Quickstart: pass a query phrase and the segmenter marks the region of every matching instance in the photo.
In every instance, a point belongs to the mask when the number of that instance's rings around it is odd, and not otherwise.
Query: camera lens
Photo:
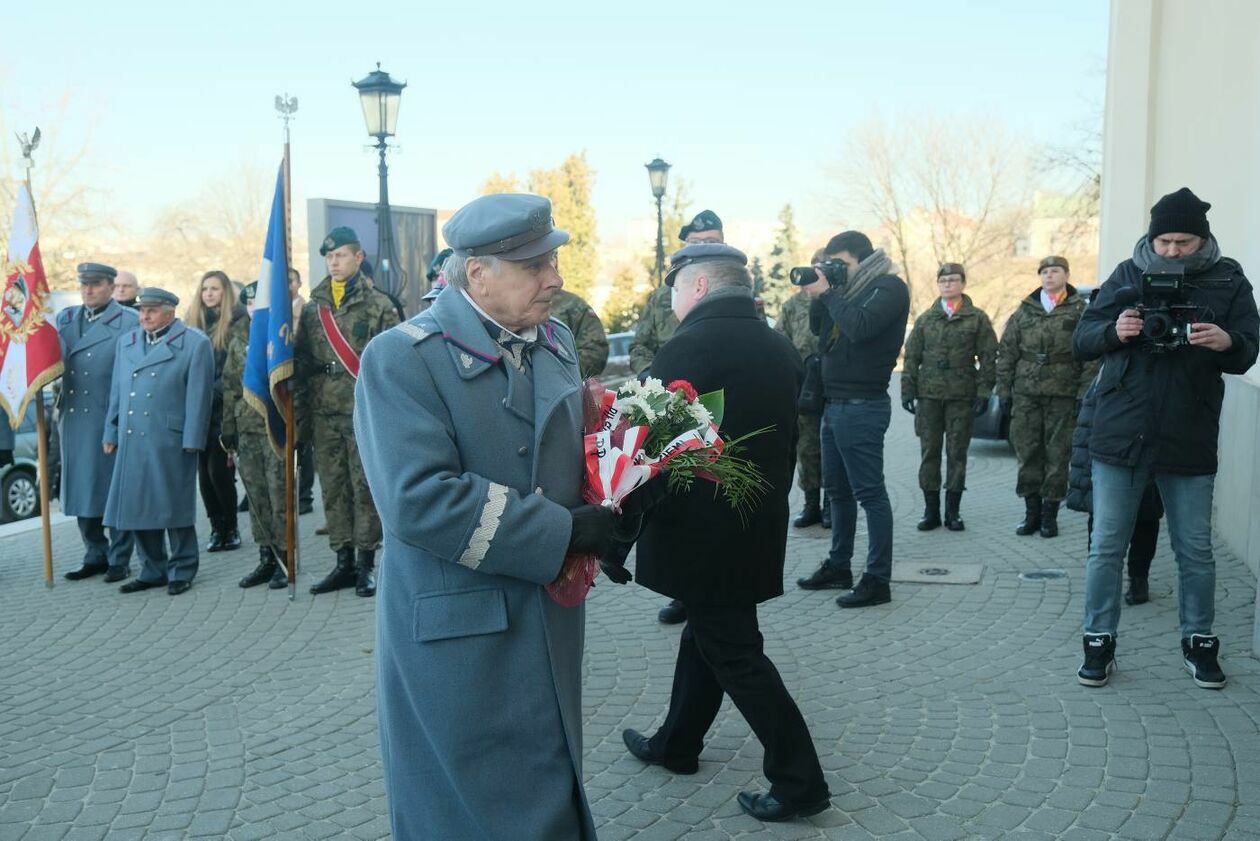
[[[1173,330],[1174,322],[1168,314],[1162,313],[1150,313],[1144,318],[1142,332],[1147,338],[1158,340],[1167,337]]]

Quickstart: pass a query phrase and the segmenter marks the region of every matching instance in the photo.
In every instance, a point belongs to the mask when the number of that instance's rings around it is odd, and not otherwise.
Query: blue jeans
[[[1152,475],[1149,466],[1121,467],[1094,461],[1092,465],[1094,524],[1085,580],[1085,632],[1116,634],[1120,616],[1124,557],[1131,537],[1144,490]],[[1153,474],[1165,507],[1169,534],[1178,567],[1178,595],[1181,636],[1186,639],[1193,634],[1211,634],[1214,617],[1215,574],[1211,532],[1214,474],[1191,476],[1166,473]]]
[[[893,521],[891,505],[884,482],[883,463],[884,438],[891,418],[890,398],[886,396],[866,400],[828,401],[824,411],[821,435],[823,485],[829,495],[832,521],[832,539],[829,561],[832,565],[849,568],[853,556],[858,502],[865,511],[868,531],[868,550],[866,574],[885,583],[890,580],[893,542]]]

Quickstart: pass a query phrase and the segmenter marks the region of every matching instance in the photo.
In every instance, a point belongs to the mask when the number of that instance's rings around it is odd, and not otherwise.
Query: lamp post
[[[662,202],[665,191],[670,164],[658,157],[645,166],[648,172],[651,189],[656,201],[658,221],[656,241],[656,277],[658,285],[662,282],[664,273],[663,211]]]
[[[388,194],[386,154],[387,150],[386,138],[395,134],[401,93],[407,83],[394,81],[388,73],[381,70],[379,61],[376,69],[360,81],[352,83],[359,93],[368,134],[376,139],[379,156],[379,197],[377,209],[378,240],[377,257],[377,277],[373,279],[385,290],[396,293],[392,281],[393,234]]]

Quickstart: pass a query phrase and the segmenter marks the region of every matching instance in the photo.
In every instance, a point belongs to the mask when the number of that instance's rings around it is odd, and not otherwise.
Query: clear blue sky
[[[397,139],[403,150],[391,156],[391,198],[399,204],[453,208],[468,200],[488,174],[555,165],[570,152],[584,150],[597,172],[596,205],[602,226],[613,230],[652,207],[643,163],[660,154],[688,181],[696,202],[734,218],[769,219],[790,200],[808,223],[826,222],[818,195],[821,171],[836,162],[847,130],[875,112],[997,117],[1034,142],[1066,138],[1082,121],[1101,116],[1109,4],[1099,0],[1030,3],[906,0],[902,2],[634,3],[603,11],[569,0],[540,3],[293,3],[229,0],[180,8],[171,2],[63,2],[23,3],[6,17],[11,41],[26,46],[0,54],[0,107],[13,126],[41,124],[70,148],[85,140],[90,156],[84,175],[110,190],[117,214],[138,225],[147,222],[153,209],[187,198],[247,160],[270,169],[279,154],[280,130],[272,98],[284,90],[301,98],[294,134],[294,169],[297,195],[375,201],[376,171],[352,82],[382,62],[382,68],[406,82]],[[57,101],[69,94],[69,114],[63,121],[51,116]]]

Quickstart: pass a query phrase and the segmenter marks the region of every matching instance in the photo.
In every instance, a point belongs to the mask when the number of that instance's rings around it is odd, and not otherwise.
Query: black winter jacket
[[[1096,380],[1084,398],[1073,434],[1069,473],[1069,486],[1065,503],[1069,509],[1085,513],[1092,514],[1092,464],[1090,452],[1090,437],[1096,401],[1097,384]],[[1137,519],[1141,521],[1159,521],[1164,512],[1161,498],[1152,478],[1145,491],[1140,504]]]
[[[1097,400],[1089,446],[1091,457],[1104,463],[1132,467],[1149,459],[1154,471],[1200,476],[1217,472],[1217,446],[1224,389],[1222,374],[1243,374],[1255,363],[1260,339],[1260,320],[1251,286],[1238,263],[1224,257],[1213,266],[1185,279],[1193,286],[1188,299],[1203,308],[1199,321],[1215,323],[1228,332],[1234,344],[1226,353],[1186,346],[1166,353],[1151,353],[1148,341],[1140,336],[1126,343],[1118,338],[1114,322],[1127,306],[1117,300],[1117,294],[1126,287],[1140,291],[1142,273],[1131,259],[1120,263],[1084,313],[1074,333],[1074,352],[1079,360],[1104,359],[1097,383]]]
[[[723,388],[726,408],[720,431],[731,439],[768,426],[771,430],[747,440],[743,456],[756,463],[769,487],[745,524],[709,482],[698,478],[687,493],[671,494],[650,511],[638,542],[635,578],[642,586],[688,604],[753,605],[782,594],[788,517],[788,501],[795,464],[797,397],[803,377],[801,357],[787,338],[771,329],[758,313],[751,297],[724,297],[700,302],[655,356],[649,374],[667,383],[677,379],[687,379],[701,394]]]
[[[909,311],[909,291],[903,279],[890,274],[876,277],[854,302],[847,300],[837,291],[828,291],[812,301],[810,315],[811,330],[820,337],[824,389],[827,399],[876,398],[887,395],[890,379],[905,337]]]

